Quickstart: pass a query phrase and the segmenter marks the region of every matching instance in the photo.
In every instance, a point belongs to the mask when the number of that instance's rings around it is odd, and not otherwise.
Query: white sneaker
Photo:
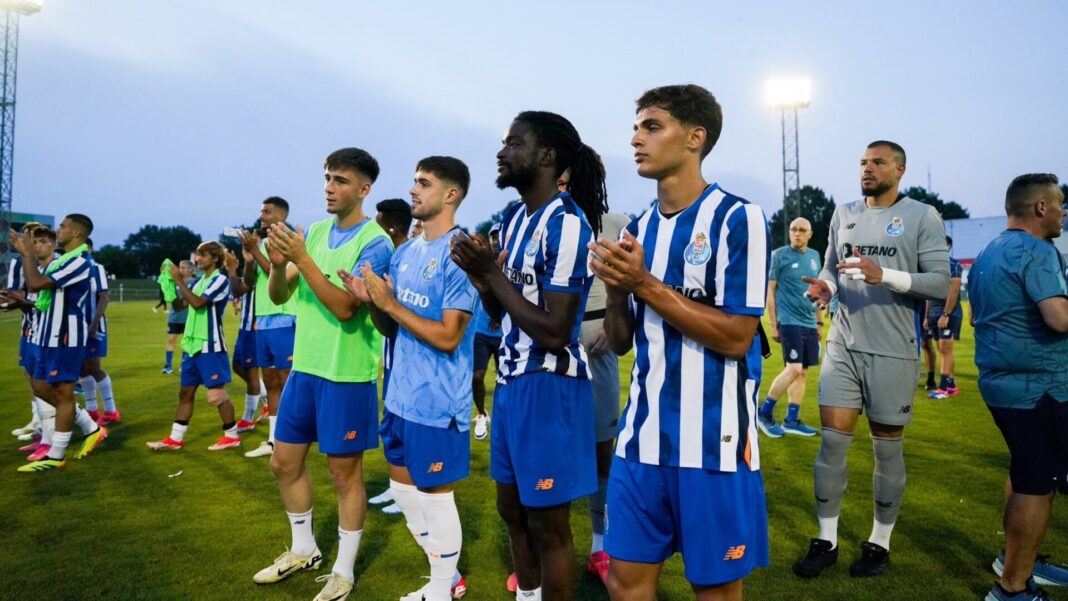
[[[474,438],[477,440],[483,440],[487,437],[488,431],[488,425],[490,421],[489,415],[476,415],[474,429]]]
[[[275,559],[274,563],[256,573],[253,578],[254,582],[258,584],[268,584],[278,582],[302,570],[318,570],[322,562],[322,554],[317,547],[311,555],[298,555],[288,550]]]
[[[37,429],[38,423],[34,421],[31,421],[24,426],[11,431],[12,436],[19,437],[28,434],[34,433]]]
[[[388,514],[397,514],[402,512],[401,508],[395,502],[382,508],[382,512]]]
[[[257,448],[245,453],[244,456],[250,458],[255,458],[267,456],[272,456],[274,448],[273,444],[267,441],[263,441]]]
[[[347,598],[352,591],[354,586],[354,581],[343,577],[335,572],[331,572],[330,574],[322,576],[316,578],[316,582],[326,582],[323,588],[313,601],[342,601]]]
[[[387,488],[385,491],[378,495],[369,499],[368,501],[370,504],[377,505],[387,503],[392,501],[393,497],[391,489]]]
[[[417,590],[400,597],[399,601],[424,601],[425,597],[424,594],[424,590],[430,585],[428,584],[423,587]]]
[[[17,440],[24,442],[33,440],[39,436],[38,432],[34,430],[27,433],[21,434],[17,436]]]

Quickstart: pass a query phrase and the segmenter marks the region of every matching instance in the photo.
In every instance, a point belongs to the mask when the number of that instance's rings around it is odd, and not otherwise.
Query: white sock
[[[268,442],[273,445],[275,441],[275,436],[276,418],[275,414],[268,417],[269,425],[269,433]]]
[[[76,406],[75,409],[75,423],[84,435],[90,434],[96,431],[100,427],[85,410]]]
[[[237,430],[236,423],[235,425],[228,429],[224,429],[224,436],[231,438],[241,438]]]
[[[188,428],[188,424],[180,424],[175,421],[172,425],[172,428],[170,438],[175,441],[180,442],[184,441],[184,436]]]
[[[450,591],[456,573],[462,545],[462,529],[453,491],[443,493],[418,493],[419,504],[426,519],[428,530],[426,549],[430,564],[431,580],[429,585],[423,589],[426,601],[447,601],[451,600]]]
[[[59,460],[63,460],[72,435],[72,432],[69,431],[65,432],[55,432],[53,436],[53,442],[47,456],[50,459]]]
[[[254,420],[256,411],[258,407],[259,399],[258,395],[246,394],[245,397],[243,420],[250,422]]]
[[[407,526],[415,541],[425,552],[427,548],[427,540],[428,528],[427,521],[420,503],[418,489],[413,485],[409,485],[390,480],[389,488],[393,495],[393,500],[400,508],[407,522]]]
[[[50,445],[53,443],[53,438],[55,430],[55,419],[56,409],[45,401],[38,398],[36,399],[37,409],[41,422],[41,444]]]
[[[261,391],[259,396],[263,401],[266,405],[267,400],[266,392],[267,388],[261,376],[259,381],[260,385],[260,391]]]
[[[337,556],[332,571],[347,579],[354,580],[354,567],[363,531],[348,531],[344,530],[339,527],[338,531],[339,537],[339,542]]]
[[[873,520],[873,529],[868,541],[889,550],[891,534],[895,524],[883,524],[876,520]]]
[[[313,553],[317,547],[312,529],[312,508],[307,511],[308,512],[297,514],[287,512],[291,528],[292,540],[290,550],[299,555],[309,555]]]
[[[521,590],[517,588],[516,595],[516,601],[541,601],[541,588],[539,587],[530,591]]]
[[[591,555],[598,552],[603,551],[603,541],[604,535],[593,532],[592,535],[591,549],[590,553]]]
[[[105,377],[97,383],[99,387],[101,399],[103,401],[105,411],[110,412],[115,412],[116,410],[112,387],[112,383],[110,375],[105,375]]]
[[[830,541],[832,545],[832,549],[837,546],[837,533],[839,518],[839,516],[835,516],[830,518],[818,517],[819,527],[819,533],[818,538],[825,540]]]
[[[85,405],[87,410],[94,411],[98,410],[96,387],[96,381],[91,375],[80,378],[80,382],[84,393]]]

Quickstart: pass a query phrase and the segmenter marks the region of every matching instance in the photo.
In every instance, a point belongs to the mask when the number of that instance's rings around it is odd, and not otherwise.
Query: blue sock
[[[955,378],[951,376],[947,376],[946,379],[947,386],[951,388],[955,388],[956,386],[955,382]]]
[[[173,356],[173,351],[166,351],[166,355],[165,366],[167,369],[172,368]]]
[[[939,388],[944,390],[946,388],[950,385],[949,383],[950,377],[945,374],[941,374],[940,379]]]
[[[772,399],[769,395],[760,407],[759,414],[764,417],[770,418],[773,416],[774,408],[778,400]]]
[[[800,404],[789,403],[787,416],[785,421],[790,422],[796,422],[799,418]]]

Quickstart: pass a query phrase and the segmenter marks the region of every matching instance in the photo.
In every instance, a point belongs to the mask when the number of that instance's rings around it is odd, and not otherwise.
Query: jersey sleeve
[[[837,207],[833,213],[828,232],[828,239],[822,268],[819,275],[819,279],[832,281],[837,284],[838,278],[835,269],[839,261],[838,256],[838,231],[840,220],[841,208]]]
[[[221,301],[229,301],[230,290],[228,278],[217,272],[207,287],[200,296],[211,303],[215,303]]]
[[[717,292],[715,305],[728,313],[761,317],[765,308],[770,251],[766,219],[760,207],[746,202],[740,209],[734,210],[726,219],[726,265],[717,265],[715,288]],[[724,253],[722,247],[719,251],[720,258]]]
[[[106,271],[103,265],[95,264],[96,271],[95,276],[97,280],[98,289],[98,293],[104,292],[108,292],[109,290],[108,280]]]
[[[782,249],[780,248],[772,252],[768,277],[769,281],[777,281],[779,274],[779,261],[782,255]]]
[[[919,224],[919,231],[917,237],[917,257],[919,265],[925,266],[935,272],[942,272],[949,276],[949,261],[948,246],[946,242],[946,232],[944,223],[936,210],[932,207],[929,207]],[[944,270],[939,267],[944,263]],[[928,269],[921,269],[922,272]]]
[[[10,290],[22,290],[24,282],[24,276],[21,256],[17,256],[9,263],[5,289]]]
[[[474,314],[478,305],[477,301],[479,297],[475,289],[464,271],[451,260],[446,259],[444,263],[445,288],[442,309],[447,310],[452,309]]]
[[[393,251],[391,245],[387,238],[383,237],[378,237],[369,242],[361,251],[353,267],[353,272],[357,273],[360,266],[367,262],[371,264],[372,271],[380,276],[388,272]]]
[[[545,276],[543,288],[548,291],[575,293],[582,292],[586,280],[592,276],[587,260],[588,254],[587,245],[592,237],[592,231],[577,214],[565,213],[550,218],[547,227],[545,247]]]
[[[1036,247],[1030,258],[1022,267],[1022,278],[1026,292],[1031,299],[1037,303],[1048,298],[1068,295],[1064,273],[1056,249],[1052,244],[1040,243]]]
[[[70,260],[64,265],[52,273],[47,275],[53,282],[56,288],[65,288],[86,280],[90,277],[91,265],[84,254],[75,257]]]

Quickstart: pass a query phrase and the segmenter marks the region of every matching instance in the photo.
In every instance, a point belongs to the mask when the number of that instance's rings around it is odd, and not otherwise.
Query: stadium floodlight
[[[765,101],[770,108],[782,110],[804,108],[809,106],[811,99],[811,82],[808,78],[798,77],[791,78],[771,78],[765,84]]]
[[[12,185],[14,146],[15,100],[19,22],[20,16],[28,16],[40,11],[44,0],[0,0],[0,38],[3,44],[0,50],[0,263],[3,263],[8,246],[7,236],[12,208]]]

